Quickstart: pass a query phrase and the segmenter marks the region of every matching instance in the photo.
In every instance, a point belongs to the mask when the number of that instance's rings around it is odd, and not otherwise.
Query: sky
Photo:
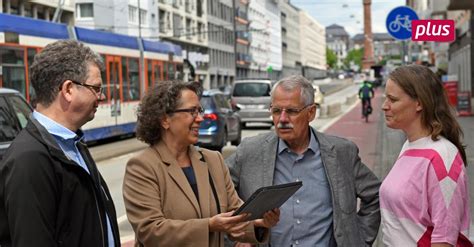
[[[308,12],[311,16],[324,26],[328,26],[333,24],[337,24],[344,27],[351,37],[359,33],[363,33],[363,0],[289,0],[293,5]],[[372,33],[387,33],[385,25],[386,17],[391,10],[396,7],[405,5],[406,0],[372,0],[371,8],[372,12]]]

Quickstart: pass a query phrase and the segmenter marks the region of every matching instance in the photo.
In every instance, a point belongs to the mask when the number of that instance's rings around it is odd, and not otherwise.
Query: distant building
[[[59,9],[59,11],[57,11],[60,0],[37,0],[33,1],[11,0],[0,0],[0,13],[16,15],[49,21],[53,21],[56,13],[57,17],[57,22],[66,23],[64,24],[73,25],[74,23],[74,10],[75,12],[74,0],[65,0]]]
[[[252,32],[250,32],[249,27],[250,22],[248,14],[249,8],[249,0],[234,0],[234,9],[235,15],[234,19],[235,37],[235,58],[236,74],[236,78],[239,79],[247,78],[249,75],[250,65],[252,61],[252,58],[250,54],[250,44],[252,40]]]
[[[389,56],[390,57],[394,57],[401,56],[402,52],[402,43],[396,40],[387,33],[373,33],[373,37],[374,57],[376,63],[382,61],[385,57]],[[352,42],[351,49],[359,49],[364,47],[364,34],[360,33],[362,34],[357,34],[352,38]]]
[[[97,30],[101,30],[121,34],[133,36],[140,36],[149,39],[153,39],[158,40],[158,20],[157,5],[151,0],[130,1],[114,0],[75,0],[76,4],[76,26]]]
[[[349,42],[350,38],[348,33],[345,31],[344,27],[340,26],[336,24],[334,24],[327,27],[326,28],[326,46],[333,51],[334,51],[337,57],[337,65],[339,68],[342,67],[343,63],[344,60],[347,55],[347,54],[349,47]]]
[[[325,77],[326,75],[326,49],[325,28],[306,12],[304,11],[300,11],[300,38],[301,60],[303,68],[303,75],[309,79]]]
[[[249,5],[249,12],[250,29],[252,33],[252,41],[250,44],[250,54],[252,58],[252,61],[250,65],[249,77],[254,78],[266,78],[277,79],[281,77],[282,63],[282,49],[281,24],[280,11],[277,0],[263,0],[259,1],[251,1]]]
[[[209,57],[209,66],[210,88],[216,88],[230,86],[234,79],[236,74],[235,69],[235,45],[233,20],[234,22],[233,0],[207,0],[208,11],[207,16],[208,35]]]
[[[301,54],[299,36],[300,38],[299,21],[299,9],[292,5],[289,0],[284,1],[280,2],[281,14],[281,22],[282,48],[283,64],[282,77],[293,75],[301,75],[302,71]]]
[[[210,32],[207,21],[207,16],[211,11],[215,17],[217,11],[227,11],[227,15],[231,15],[227,5],[225,9],[221,4],[217,5],[211,5],[211,3],[221,2],[219,1],[211,1],[206,5],[206,1],[200,0],[158,0],[158,6],[154,6],[158,8],[159,28],[159,37],[161,40],[168,41],[181,46],[183,50],[183,56],[185,63],[185,79],[199,80],[206,89],[210,88],[209,63],[210,62],[208,44],[208,36]],[[195,73],[195,78],[189,78],[193,69]],[[216,35],[211,38],[219,39]],[[154,0],[148,0],[154,2]]]

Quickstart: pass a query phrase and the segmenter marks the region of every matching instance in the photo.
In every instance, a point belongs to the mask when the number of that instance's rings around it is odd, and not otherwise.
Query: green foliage
[[[329,48],[326,48],[326,62],[329,67],[335,69],[337,66],[337,56],[334,51]]]
[[[360,69],[362,66],[362,60],[364,52],[363,48],[359,48],[361,49],[353,49],[349,51],[345,59],[344,60],[344,64],[346,68],[350,68],[350,65],[352,61],[354,64],[359,66]]]

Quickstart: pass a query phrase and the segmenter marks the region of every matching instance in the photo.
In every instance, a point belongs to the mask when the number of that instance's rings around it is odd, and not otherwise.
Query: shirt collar
[[[32,115],[41,125],[43,125],[48,132],[53,135],[62,138],[60,139],[68,140],[72,139],[75,141],[79,141],[83,138],[83,134],[82,131],[78,130],[77,133],[72,131],[60,124],[43,114],[35,110]]]
[[[315,154],[316,152],[319,147],[319,145],[316,139],[316,137],[311,128],[309,127],[310,138],[310,142],[305,152],[308,150],[312,150]],[[280,138],[277,139],[279,139],[278,148],[278,154],[280,154],[285,151],[288,150],[290,150],[288,146],[284,140]]]

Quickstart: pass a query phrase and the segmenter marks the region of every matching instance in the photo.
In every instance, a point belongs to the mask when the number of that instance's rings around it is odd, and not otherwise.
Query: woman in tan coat
[[[123,186],[123,194],[128,218],[136,234],[136,246],[224,246],[224,233],[228,234],[230,238],[243,242],[259,243],[268,240],[268,228],[276,224],[279,218],[278,209],[266,213],[264,218],[250,222],[245,221],[246,215],[232,216],[232,211],[238,208],[242,203],[235,190],[227,168],[220,153],[192,146],[198,141],[199,124],[203,121],[203,112],[198,95],[200,91],[198,84],[175,81],[165,81],[158,84],[148,92],[141,102],[138,111],[137,137],[151,146],[128,161]]]

